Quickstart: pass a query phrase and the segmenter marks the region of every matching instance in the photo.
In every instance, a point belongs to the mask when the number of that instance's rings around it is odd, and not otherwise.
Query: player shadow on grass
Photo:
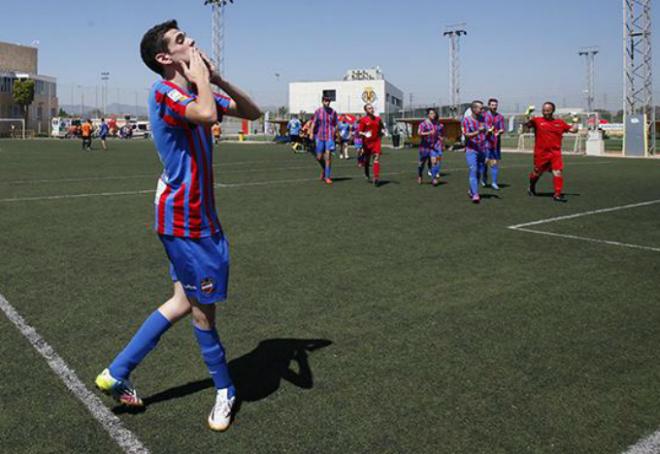
[[[310,352],[329,346],[333,342],[323,339],[271,339],[260,342],[258,346],[250,352],[229,362],[230,373],[237,390],[237,403],[234,408],[234,414],[239,411],[242,402],[255,402],[266,398],[278,390],[282,380],[286,380],[296,386],[305,389],[313,389],[314,382],[308,356]],[[111,410],[116,414],[132,413],[132,414],[144,412],[151,405],[161,402],[184,397],[214,387],[213,381],[208,378],[170,388],[147,397],[143,399],[145,407],[140,409],[122,406],[116,406]]]
[[[554,196],[554,192],[537,192],[534,197],[552,197]],[[563,193],[564,196],[568,198],[573,197],[579,197],[582,195],[579,193]]]

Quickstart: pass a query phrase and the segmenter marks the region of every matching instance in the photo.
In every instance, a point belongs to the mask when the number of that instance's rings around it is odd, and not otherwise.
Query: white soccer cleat
[[[211,430],[223,432],[228,429],[231,423],[232,417],[232,409],[236,399],[235,396],[228,399],[228,388],[217,390],[216,400],[215,404],[208,418],[208,425]]]

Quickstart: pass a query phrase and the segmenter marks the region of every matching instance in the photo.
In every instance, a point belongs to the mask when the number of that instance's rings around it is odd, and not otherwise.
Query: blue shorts
[[[227,297],[229,270],[229,245],[223,234],[219,233],[212,236],[199,239],[181,238],[168,235],[158,235],[170,260],[170,275],[173,281],[181,283],[187,296],[194,299],[201,304],[211,304],[225,301]]]
[[[316,154],[321,154],[327,151],[331,152],[335,151],[336,146],[334,140],[329,140],[325,141],[317,139],[316,142],[316,149],[315,147]]]
[[[430,153],[431,158],[440,158],[443,156],[443,152],[442,150],[433,149]]]
[[[418,157],[419,161],[423,161],[429,159],[431,156],[431,154],[430,150],[420,150],[418,154]]]
[[[362,141],[355,141],[354,139],[353,143],[354,147],[358,150],[362,149],[363,145]]]
[[[101,134],[100,137],[101,140],[106,140],[107,136],[107,134]]]
[[[489,160],[501,160],[501,150],[497,149],[488,149],[486,152],[486,159]]]

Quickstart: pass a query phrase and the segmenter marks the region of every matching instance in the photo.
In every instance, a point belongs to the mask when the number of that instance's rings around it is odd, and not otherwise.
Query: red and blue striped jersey
[[[499,113],[494,114],[489,110],[485,115],[485,120],[488,129],[493,128],[494,132],[501,130],[505,130],[505,120],[503,116]],[[500,136],[495,136],[494,134],[490,134],[487,139],[488,143],[487,144],[490,148],[494,150],[499,149],[500,140]]]
[[[421,137],[419,148],[420,152],[429,152],[433,150],[443,150],[443,142],[442,138],[444,134],[444,125],[439,122],[433,122],[427,118],[418,126],[418,133]],[[431,135],[421,136],[422,133],[427,133],[431,131]]]
[[[155,83],[149,95],[149,114],[153,139],[161,162],[164,168],[158,183],[155,200],[155,228],[158,234],[197,239],[223,232],[215,208],[214,183],[212,160],[213,144],[210,126],[196,125],[185,120],[185,111],[188,104],[196,99],[196,95],[168,81],[162,80]],[[219,120],[226,111],[231,100],[224,96],[215,94]]]
[[[476,118],[471,115],[463,118],[462,124],[463,134],[472,133],[478,131],[482,126],[487,128],[484,117],[480,116]],[[466,137],[466,151],[484,151],[486,144],[486,133],[482,132],[473,137],[469,138]]]
[[[337,114],[331,107],[326,110],[325,106],[317,109],[314,115],[313,120],[315,127],[315,139],[323,141],[334,140],[338,119]]]

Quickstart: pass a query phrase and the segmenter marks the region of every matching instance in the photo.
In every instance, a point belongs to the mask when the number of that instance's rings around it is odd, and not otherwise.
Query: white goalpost
[[[580,133],[565,133],[562,144],[562,152],[569,154],[585,154],[584,140]],[[524,133],[519,135],[517,151],[522,152],[532,152],[534,149],[535,137],[535,133]]]
[[[26,138],[25,119],[15,119],[17,118],[10,119],[4,118],[0,118],[0,123],[2,123],[19,124],[21,129],[20,134],[16,134],[14,128],[11,128],[11,133],[10,137],[13,138],[17,138],[17,136],[23,139],[27,139]]]

